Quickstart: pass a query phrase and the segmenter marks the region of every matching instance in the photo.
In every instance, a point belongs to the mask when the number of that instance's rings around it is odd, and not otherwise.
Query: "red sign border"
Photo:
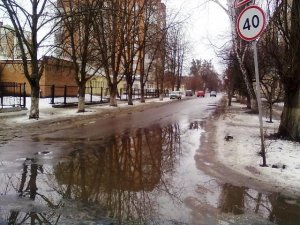
[[[252,1],[253,0],[245,0],[239,1],[241,0],[235,0],[234,7],[237,8]]]
[[[256,39],[260,36],[262,32],[263,32],[266,25],[266,17],[265,13],[260,7],[255,5],[251,5],[251,6],[246,7],[239,15],[236,25],[238,33],[241,38],[246,41],[252,41]],[[255,36],[251,38],[248,38],[241,34],[239,27],[239,23],[242,15],[249,9],[252,9],[250,8],[255,8],[261,12],[263,16],[263,25],[261,31]]]

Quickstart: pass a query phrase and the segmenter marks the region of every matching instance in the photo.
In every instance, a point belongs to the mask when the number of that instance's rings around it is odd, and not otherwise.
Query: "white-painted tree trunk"
[[[78,112],[84,112],[85,110],[85,97],[81,96],[79,96],[78,99]]]
[[[79,87],[78,94],[78,110],[79,114],[81,112],[85,112],[85,84],[81,84]]]
[[[117,95],[117,91],[112,89],[110,89],[110,106],[118,107],[116,106],[118,106],[116,97]]]
[[[39,119],[39,99],[40,91],[40,87],[39,85],[33,86],[35,85],[31,85],[31,103],[29,115],[29,119]]]
[[[38,119],[39,117],[39,98],[37,97],[33,97],[32,95],[31,99],[31,103],[30,110],[29,119]]]

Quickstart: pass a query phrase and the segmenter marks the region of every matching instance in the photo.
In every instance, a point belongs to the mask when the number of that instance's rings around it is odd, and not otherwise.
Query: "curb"
[[[27,110],[23,110],[11,112],[4,112],[0,113],[0,119],[12,118],[16,117],[23,116],[27,115],[28,110],[26,109]]]

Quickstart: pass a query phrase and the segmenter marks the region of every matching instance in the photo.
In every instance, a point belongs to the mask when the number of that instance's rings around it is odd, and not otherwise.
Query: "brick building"
[[[14,29],[10,26],[6,25],[1,25],[0,28],[0,59],[17,59],[21,58],[21,54],[17,39],[15,33]],[[24,34],[27,40],[30,40],[30,32],[26,32],[25,30]]]
[[[40,80],[41,97],[47,97],[51,96],[51,86],[54,85],[57,87],[72,86],[73,88],[68,93],[68,95],[72,95],[77,96],[77,86],[76,82],[74,78],[74,70],[73,70],[70,62],[52,57],[44,57],[43,59],[44,65],[44,69],[43,74]],[[22,60],[0,60],[0,82],[7,82],[26,83],[26,95],[30,95],[31,91],[30,86],[24,74],[23,69]],[[56,89],[55,94],[57,96],[63,96],[63,88],[59,89]]]

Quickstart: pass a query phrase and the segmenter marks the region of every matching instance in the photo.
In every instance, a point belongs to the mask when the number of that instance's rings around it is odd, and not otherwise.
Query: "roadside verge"
[[[207,131],[203,140],[203,151],[196,156],[197,164],[213,175],[221,178],[226,182],[230,182],[239,186],[254,187],[263,191],[273,191],[292,196],[300,196],[300,143],[276,139],[266,138],[265,142],[267,161],[268,167],[261,167],[262,162],[262,158],[259,154],[261,148],[260,141],[259,122],[258,115],[249,113],[245,106],[234,101],[231,107],[226,107],[225,113],[213,118],[206,128]],[[264,132],[267,137],[270,134],[276,133],[280,122],[279,120],[274,120],[274,123],[267,123],[264,117]]]

